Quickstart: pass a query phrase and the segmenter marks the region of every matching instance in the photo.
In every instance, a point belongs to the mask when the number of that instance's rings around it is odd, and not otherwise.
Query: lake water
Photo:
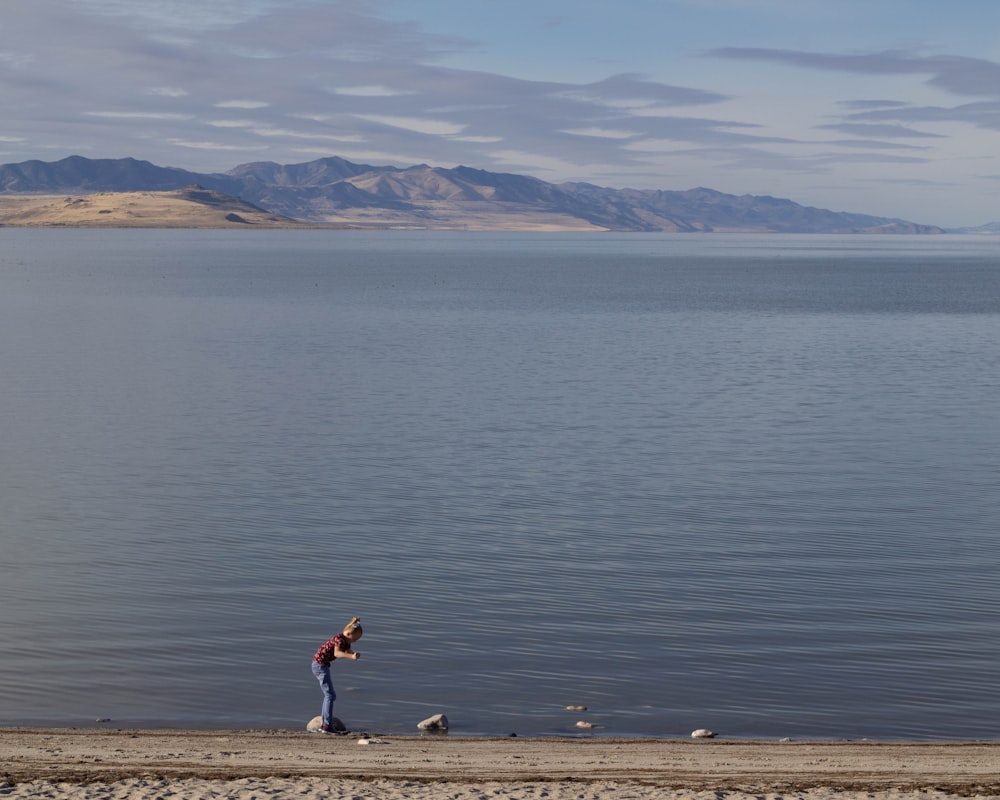
[[[361,661],[334,665],[338,715],[354,730],[415,734],[417,720],[444,711],[457,735],[576,735],[578,718],[598,724],[592,735],[675,737],[706,726],[727,737],[1000,739],[1000,238],[494,234],[321,231],[259,232],[4,230],[0,239],[0,725],[90,725],[299,728],[320,710],[321,694],[308,666],[314,649],[357,613],[365,625]]]

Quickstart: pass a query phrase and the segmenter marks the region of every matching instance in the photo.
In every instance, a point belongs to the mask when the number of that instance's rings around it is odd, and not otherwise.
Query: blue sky
[[[250,161],[298,163],[333,155],[368,164],[466,166],[604,186],[680,190],[701,186],[736,194],[768,194],[811,205],[945,225],[975,225],[1000,219],[1000,2],[993,0],[583,0],[56,0],[7,0],[0,11],[0,162],[51,161],[75,154],[96,158],[133,157],[198,171],[223,171]]]

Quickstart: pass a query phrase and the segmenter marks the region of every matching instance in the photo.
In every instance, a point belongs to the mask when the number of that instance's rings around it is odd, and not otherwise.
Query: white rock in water
[[[322,727],[322,716],[316,716],[307,723],[306,729],[310,732],[319,732]],[[342,721],[339,718],[333,717],[333,725],[335,731],[342,732],[346,731],[346,727]]]
[[[713,738],[717,735],[712,731],[707,729],[695,729],[691,734],[691,738]]]
[[[418,723],[417,727],[422,730],[430,730],[447,731],[449,727],[449,722],[447,718],[444,714],[437,714]]]
[[[576,721],[576,727],[580,728],[589,729],[594,727],[594,723],[587,721],[581,721]]]
[[[579,712],[583,712],[588,710],[586,706],[582,705],[567,705],[566,710],[570,711]]]

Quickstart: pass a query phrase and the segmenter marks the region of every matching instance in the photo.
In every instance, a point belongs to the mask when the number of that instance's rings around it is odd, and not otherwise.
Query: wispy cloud
[[[227,108],[251,110],[266,108],[272,104],[269,102],[254,100],[225,100],[214,103],[215,108]]]
[[[149,94],[156,96],[167,97],[184,97],[189,94],[186,90],[172,87],[153,87],[147,90]]]
[[[243,147],[229,143],[213,141],[192,141],[180,139],[170,139],[169,143],[178,147],[194,149],[195,150],[220,151],[226,152],[235,151],[249,151],[254,149],[250,147]]]
[[[950,107],[930,106],[909,106],[860,112],[850,115],[850,120],[879,122],[884,121],[895,121],[911,123],[949,123],[954,122],[967,124],[994,131],[1000,131],[1000,102],[979,102]]]
[[[193,119],[192,115],[168,112],[134,111],[85,111],[84,114],[88,116],[120,120],[176,121]]]
[[[860,136],[877,137],[884,139],[913,138],[944,138],[939,134],[919,131],[899,125],[889,124],[877,124],[853,122],[843,122],[819,125],[820,129],[833,130]]]
[[[389,115],[367,114],[355,114],[357,118],[382,125],[418,133],[430,135],[454,135],[462,132],[466,126],[443,120],[411,117],[401,117]]]
[[[588,128],[584,129],[566,129],[561,132],[578,136],[593,137],[607,139],[629,139],[635,137],[640,134],[634,131],[599,128]]]
[[[334,94],[361,97],[397,97],[402,95],[413,94],[413,91],[404,91],[384,86],[357,86],[353,87],[344,87],[336,88],[332,90]]]
[[[865,75],[925,75],[929,84],[953,94],[971,96],[1000,97],[1000,64],[986,60],[950,55],[919,56],[899,51],[890,51],[856,54],[816,53],[790,50],[738,47],[716,48],[707,54],[713,57],[745,61],[767,61],[804,68],[844,72]]]

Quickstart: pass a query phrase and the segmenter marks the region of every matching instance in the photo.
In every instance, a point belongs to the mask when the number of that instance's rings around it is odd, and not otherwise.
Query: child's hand
[[[361,656],[361,654],[356,652],[352,654],[353,660],[358,660]]]

